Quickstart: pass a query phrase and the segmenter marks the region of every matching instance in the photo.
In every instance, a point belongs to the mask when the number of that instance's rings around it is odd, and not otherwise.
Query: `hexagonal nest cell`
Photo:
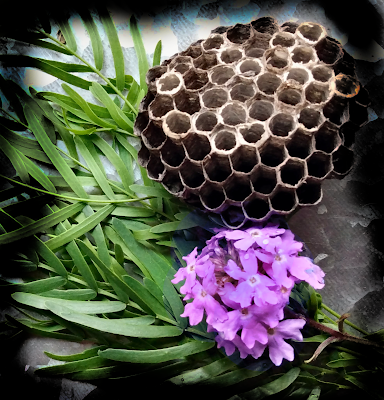
[[[231,228],[239,228],[247,221],[263,222],[273,214],[287,215],[298,206],[307,206],[319,203],[322,197],[321,181],[329,177],[342,177],[351,170],[353,162],[353,144],[355,133],[367,120],[368,95],[357,79],[353,59],[342,47],[338,41],[328,36],[326,29],[317,23],[307,22],[300,24],[289,22],[279,26],[274,18],[263,17],[249,23],[217,28],[204,40],[197,41],[185,50],[149,70],[147,75],[148,93],[142,101],[134,128],[135,134],[142,138],[142,146],[139,152],[139,163],[147,169],[150,178],[163,184],[170,193],[203,210],[220,214],[224,224]]]

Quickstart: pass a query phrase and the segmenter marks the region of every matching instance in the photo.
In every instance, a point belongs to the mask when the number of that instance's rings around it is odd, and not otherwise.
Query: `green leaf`
[[[23,304],[44,310],[50,310],[50,303],[65,307],[71,311],[86,314],[96,314],[123,311],[127,305],[118,301],[86,301],[68,300],[60,298],[51,298],[30,293],[17,292],[12,295],[13,299]]]
[[[101,346],[96,346],[89,349],[87,349],[81,353],[74,354],[68,355],[59,355],[53,354],[49,352],[44,351],[44,355],[45,354],[49,357],[56,360],[69,362],[82,360],[97,356],[99,350],[103,350],[107,348],[107,346],[103,345]]]
[[[181,358],[205,351],[215,346],[215,342],[205,342],[193,341],[174,347],[168,347],[164,349],[150,350],[134,350],[110,349],[99,351],[99,355],[106,358],[117,361],[135,363],[158,363]]]
[[[91,121],[100,126],[105,128],[109,128],[116,129],[115,125],[111,124],[100,118],[94,113],[86,101],[74,90],[69,86],[63,82],[62,87],[66,92],[81,108],[86,114]]]
[[[128,206],[117,206],[110,215],[132,218],[149,217],[154,216],[155,212],[151,209],[142,207]]]
[[[24,292],[33,293],[39,293],[59,288],[59,287],[64,285],[68,280],[60,276],[56,276],[58,277],[53,277],[34,281],[22,284],[17,284],[17,290]]]
[[[257,398],[258,400],[266,397],[271,396],[282,391],[291,385],[295,381],[298,376],[300,372],[300,368],[294,367],[282,376],[273,381],[249,391],[244,393],[242,393],[242,397],[246,399],[253,399]]]
[[[76,52],[77,48],[75,37],[70,26],[69,21],[62,20],[59,24],[60,29],[66,41],[66,44],[68,48],[74,52]]]
[[[170,320],[170,317],[166,311],[162,303],[158,302],[154,296],[139,282],[130,276],[124,274],[123,278],[129,289],[129,294],[130,298],[142,307],[146,311],[150,314]]]
[[[134,47],[138,58],[139,67],[140,81],[140,86],[146,93],[147,89],[146,80],[146,76],[149,66],[146,53],[140,32],[137,23],[136,19],[133,14],[130,19],[130,30],[132,38],[134,43]]]
[[[180,328],[185,329],[188,324],[188,318],[179,316],[184,312],[184,306],[179,295],[171,281],[174,277],[174,271],[173,269],[169,271],[168,277],[164,281],[164,285],[162,289],[165,298],[171,306],[172,312]]]
[[[34,235],[51,227],[81,211],[84,206],[82,203],[77,203],[66,207],[63,209],[48,216],[44,217],[39,220],[24,226],[14,231],[10,232],[6,234],[0,235],[0,245],[10,243],[14,241],[19,240],[26,237]],[[5,212],[0,209],[3,213]]]
[[[57,332],[50,332],[43,329],[39,329],[35,327],[32,327],[22,321],[17,320],[10,316],[11,315],[6,315],[6,319],[12,323],[12,325],[29,333],[33,335],[48,337],[68,341],[79,342],[84,339],[80,336]]]
[[[328,367],[337,368],[343,368],[360,364],[362,362],[357,358],[353,358],[349,359],[340,359],[331,361],[326,364]]]
[[[45,259],[53,271],[66,278],[68,275],[66,270],[60,259],[47,247],[45,243],[40,240],[40,239],[36,237],[29,239],[31,244],[36,252],[44,259]]]
[[[114,248],[115,256],[116,261],[121,265],[124,266],[124,261],[125,259],[123,251],[120,245],[118,244],[114,244]]]
[[[131,133],[133,132],[133,122],[127,118],[127,117],[123,112],[114,102],[108,94],[99,83],[94,82],[90,88],[91,93],[101,102],[105,105],[108,111],[113,119],[120,128],[127,131]]]
[[[28,65],[29,67],[38,69],[64,81],[75,86],[85,89],[89,89],[92,82],[79,77],[65,71],[51,64],[45,60],[30,57],[28,61]],[[20,57],[19,55],[15,56],[7,55],[0,55],[0,60],[4,65],[13,66],[18,65],[16,57]],[[25,58],[24,57],[23,62],[24,62]],[[23,57],[27,56],[22,56]]]
[[[116,86],[119,91],[123,91],[125,84],[125,76],[124,57],[117,33],[116,28],[108,10],[103,9],[101,13],[99,11],[100,18],[108,38],[110,44],[115,67],[116,77]]]
[[[309,400],[318,400],[320,396],[321,390],[321,388],[319,387],[315,387],[311,392],[308,398],[306,399]]]
[[[55,187],[51,182],[47,176],[41,171],[39,167],[35,166],[37,165],[31,161],[21,153],[19,152],[20,157],[24,163],[30,175],[46,190],[52,193],[57,193],[57,191]]]
[[[28,183],[30,182],[29,175],[27,171],[26,167],[23,161],[19,155],[17,150],[13,148],[13,147],[6,139],[1,136],[0,137],[0,148],[9,159],[16,171],[19,176],[24,183]]]
[[[73,226],[65,232],[54,238],[49,240],[45,243],[47,247],[51,250],[55,250],[73,240],[81,236],[87,232],[92,229],[99,223],[105,219],[112,211],[116,207],[112,204],[110,204],[105,206],[101,209],[91,216],[87,218],[80,223]],[[79,208],[84,208],[84,204],[78,203],[81,207]]]
[[[248,369],[243,368],[241,369],[237,369],[233,371],[225,373],[221,375],[202,382],[202,385],[212,387],[222,388],[236,384],[241,382],[244,380],[258,376],[264,373],[266,370],[256,370],[256,371]]]
[[[104,169],[101,169],[97,160],[99,157],[93,144],[91,140],[83,137],[75,137],[74,139],[77,146],[80,152],[83,156],[86,162],[88,167],[91,171],[98,184],[103,191],[108,197],[111,200],[115,200],[116,198],[114,193],[107,180]]]
[[[157,44],[154,52],[153,61],[153,66],[159,65],[161,61],[161,57],[162,45],[161,39]]]
[[[164,189],[146,186],[135,184],[134,184],[130,186],[130,188],[133,192],[138,193],[144,194],[147,196],[154,196],[163,198],[167,198],[171,199],[175,197]]]
[[[100,71],[103,66],[103,46],[99,32],[95,23],[88,10],[84,8],[83,10],[79,10],[79,14],[82,20],[89,35],[91,42],[95,63],[95,67]]]
[[[12,31],[7,31],[1,32],[1,36],[2,36],[20,41],[44,48],[56,51],[68,55],[72,55],[72,53],[68,50],[53,43],[42,40],[45,36],[28,31],[27,33],[17,30]]]
[[[24,108],[24,111],[30,127],[39,143],[47,155],[61,175],[68,183],[74,192],[81,198],[88,198],[88,194],[87,194],[82,186],[78,181],[75,175],[65,161],[60,155],[58,151],[52,143],[42,128],[34,113],[30,107],[26,105]]]
[[[94,290],[90,289],[70,289],[60,290],[54,289],[48,291],[39,293],[40,296],[69,300],[74,300],[83,301],[90,300],[94,299],[97,295]]]
[[[229,369],[234,367],[236,365],[228,358],[223,358],[212,363],[185,373],[177,376],[169,380],[174,384],[179,385],[192,385],[200,383],[204,381],[221,374],[225,372]]]
[[[4,79],[2,75],[0,73],[0,89],[3,93],[4,95],[7,99],[10,105],[19,119],[23,124],[26,124],[27,122],[25,118],[22,105],[13,88],[12,82],[9,80]],[[1,54],[0,56],[0,63],[1,61]]]
[[[156,233],[173,232],[179,230],[188,229],[192,227],[198,226],[197,224],[192,221],[188,221],[184,223],[183,221],[176,221],[174,222],[169,222],[157,225],[151,228],[150,230],[152,233]]]
[[[47,305],[52,312],[69,321],[77,323],[104,332],[126,336],[134,337],[149,338],[178,336],[182,333],[181,330],[175,327],[161,326],[154,326],[150,325],[156,320],[151,316],[146,316],[134,318],[108,319],[96,317],[79,313],[71,310],[56,303],[47,302]]]
[[[82,371],[89,368],[94,368],[113,365],[114,363],[109,362],[101,357],[97,356],[82,360],[65,363],[65,364],[46,367],[41,368],[36,370],[35,373],[40,376],[49,375],[56,375],[67,374],[75,372]]]
[[[75,265],[78,269],[84,279],[89,287],[96,293],[98,292],[98,288],[95,277],[92,273],[91,269],[85,260],[78,247],[75,242],[76,241],[71,241],[66,247],[66,249],[73,260]]]
[[[151,251],[137,242],[130,231],[120,220],[113,218],[112,223],[113,227],[125,243],[128,250],[128,255],[142,271],[146,277],[149,271],[149,273],[155,283],[161,288],[163,287],[165,277],[172,266],[160,255],[153,251]]]
[[[121,179],[124,188],[127,192],[131,193],[130,185],[132,184],[133,180],[133,174],[130,176],[127,169],[122,160],[109,144],[105,140],[98,136],[93,139],[93,142],[104,154],[108,159],[114,166]]]

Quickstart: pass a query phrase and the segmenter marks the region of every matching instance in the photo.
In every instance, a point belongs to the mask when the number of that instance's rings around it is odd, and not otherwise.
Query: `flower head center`
[[[249,279],[248,277],[248,281],[252,287],[253,286],[254,286],[258,284],[259,282],[260,284],[260,278],[256,275],[252,275]]]
[[[189,266],[188,267],[188,272],[190,273],[194,271],[195,269],[195,265],[193,264]]]
[[[261,231],[259,229],[255,229],[255,230],[251,232],[251,236],[256,237],[260,237],[261,235]]]
[[[269,328],[268,327],[267,332],[269,335],[273,335],[275,332],[276,331],[272,328]]]
[[[280,255],[278,254],[276,255],[275,256],[275,260],[277,261],[281,261],[282,259]]]
[[[208,294],[207,293],[206,291],[202,289],[200,294],[203,298],[204,297]]]
[[[288,292],[288,289],[286,287],[282,286],[280,290],[282,294],[283,293],[284,294]]]
[[[244,315],[248,315],[248,313],[249,313],[247,308],[243,308],[242,310],[241,308],[241,314]]]

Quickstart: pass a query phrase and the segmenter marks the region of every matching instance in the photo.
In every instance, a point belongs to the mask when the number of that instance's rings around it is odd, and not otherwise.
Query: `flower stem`
[[[366,331],[360,328],[351,322],[347,320],[344,320],[344,324],[345,323],[361,333],[365,335],[366,335],[370,334]],[[342,316],[340,315],[330,308],[323,303],[321,305],[324,310],[325,310],[334,316],[339,319]]]

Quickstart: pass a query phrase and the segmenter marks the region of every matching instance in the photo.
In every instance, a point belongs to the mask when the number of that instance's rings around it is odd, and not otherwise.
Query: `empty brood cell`
[[[259,150],[261,161],[264,165],[271,167],[275,167],[282,163],[285,159],[287,155],[286,156],[286,151],[284,145],[276,141],[268,140]]]
[[[280,167],[280,179],[283,184],[292,186],[296,187],[307,177],[306,163],[298,159],[290,159]]]
[[[273,192],[277,184],[276,170],[271,168],[266,168],[261,166],[252,174],[251,178],[251,182],[255,191],[259,193],[264,195],[268,195]]]
[[[200,161],[211,152],[211,146],[208,138],[204,135],[191,132],[186,137],[183,142],[183,144],[188,156],[191,160]]]
[[[259,156],[257,151],[255,147],[243,145],[237,148],[230,156],[233,171],[238,172],[244,173],[248,173],[252,171],[259,162]]]
[[[257,143],[262,137],[265,131],[264,125],[257,123],[256,123],[249,126],[241,127],[239,130],[242,136],[246,142],[251,143]]]
[[[223,182],[231,175],[232,171],[229,158],[225,155],[220,155],[215,153],[203,160],[203,168],[206,174],[206,178],[212,181],[217,182]]]

